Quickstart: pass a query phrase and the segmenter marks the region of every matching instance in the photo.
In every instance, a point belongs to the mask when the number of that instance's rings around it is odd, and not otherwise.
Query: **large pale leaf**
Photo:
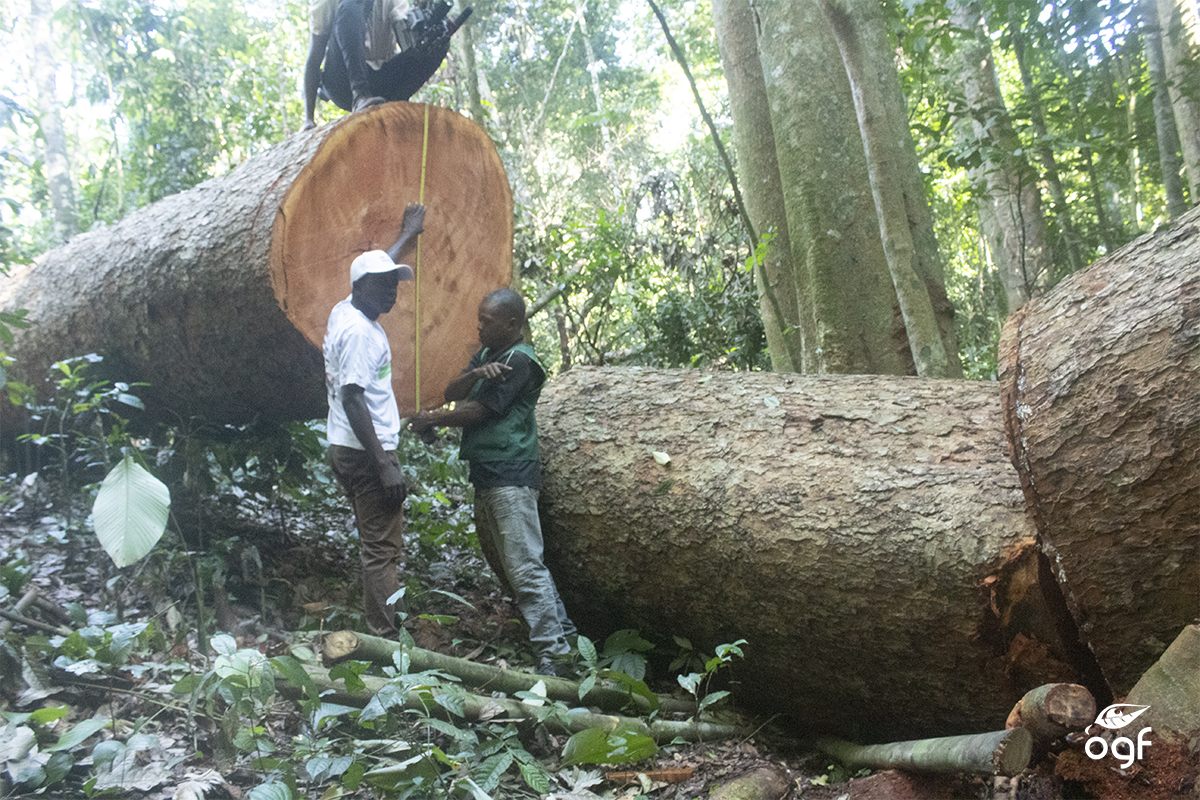
[[[100,543],[118,567],[124,567],[134,563],[146,555],[162,536],[167,523],[170,500],[169,489],[127,455],[104,479],[93,506],[93,523]]]

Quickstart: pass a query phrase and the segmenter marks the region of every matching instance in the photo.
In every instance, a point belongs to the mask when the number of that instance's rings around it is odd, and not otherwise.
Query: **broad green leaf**
[[[45,748],[45,752],[53,752],[69,750],[75,747],[100,730],[109,725],[110,721],[106,718],[100,717],[81,721],[70,730],[63,734],[56,743]]]
[[[550,793],[551,787],[549,775],[541,767],[531,763],[521,762],[519,765],[520,772],[526,784],[536,793],[540,796],[545,796]]]
[[[29,719],[38,724],[45,725],[67,716],[71,710],[70,706],[64,705],[50,706],[42,708],[36,710],[30,714]]]
[[[587,636],[579,635],[577,642],[577,648],[585,663],[590,667],[594,668],[597,663],[598,655],[594,644]]]
[[[626,763],[643,760],[652,756],[657,752],[657,746],[653,739],[635,728],[622,726],[609,733],[599,729],[586,729],[575,734],[569,739],[563,751],[563,757],[566,764],[609,764]]]
[[[292,791],[286,784],[275,781],[261,784],[251,789],[247,796],[249,800],[293,800],[294,796]]]
[[[104,479],[93,506],[93,522],[98,539],[117,567],[124,567],[136,562],[149,553],[165,531],[170,505],[170,493],[165,485],[127,455]]]
[[[319,691],[312,679],[297,659],[291,656],[281,656],[270,659],[270,663],[277,673],[293,686],[302,689],[306,697],[318,697]]]

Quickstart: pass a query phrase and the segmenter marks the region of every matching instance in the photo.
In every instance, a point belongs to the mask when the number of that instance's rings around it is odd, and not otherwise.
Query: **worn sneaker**
[[[564,668],[554,656],[550,655],[544,655],[539,657],[534,672],[540,675],[552,677],[566,677],[567,674]]]

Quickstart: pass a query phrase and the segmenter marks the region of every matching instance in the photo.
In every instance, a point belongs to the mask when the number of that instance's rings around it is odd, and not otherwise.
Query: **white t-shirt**
[[[379,442],[385,450],[393,450],[399,445],[400,419],[391,380],[391,352],[386,333],[379,323],[369,319],[351,303],[349,296],[332,308],[328,321],[323,346],[329,412],[327,420],[327,434],[329,443],[360,450],[365,449],[353,432],[345,412],[340,393],[342,387],[352,384],[363,387],[365,400]]]

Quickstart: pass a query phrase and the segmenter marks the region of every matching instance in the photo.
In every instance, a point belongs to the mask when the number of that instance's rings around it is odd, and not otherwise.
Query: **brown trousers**
[[[404,525],[403,508],[387,501],[376,469],[366,452],[331,444],[330,461],[336,476],[351,501],[359,532],[362,568],[364,616],[368,630],[372,635],[393,638],[399,633],[394,619],[397,608],[404,609],[403,601],[389,604],[387,600],[399,590],[398,569],[402,554]],[[395,453],[388,453],[395,460]]]

